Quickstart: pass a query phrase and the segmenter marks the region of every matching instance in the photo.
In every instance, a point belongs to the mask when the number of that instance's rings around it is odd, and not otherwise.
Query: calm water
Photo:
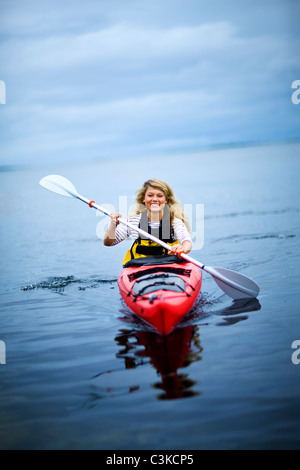
[[[122,160],[1,173],[1,252],[2,256],[0,338],[6,344],[6,364],[0,364],[0,448],[5,449],[191,449],[251,449],[300,448],[300,365],[292,363],[292,342],[300,339],[299,289],[300,207],[299,201],[300,144],[223,150],[134,161]],[[183,204],[204,204],[204,245],[193,250],[193,257],[208,265],[228,267],[251,277],[261,286],[258,301],[234,302],[222,293],[211,277],[204,273],[202,293],[195,308],[173,334],[164,339],[148,330],[133,318],[121,302],[117,282],[127,241],[115,248],[104,247],[98,236],[104,220],[81,202],[53,194],[38,185],[40,178],[51,173],[61,174],[71,180],[81,194],[101,204],[112,204],[116,210],[127,199],[130,206],[136,189],[150,176],[168,180]]]

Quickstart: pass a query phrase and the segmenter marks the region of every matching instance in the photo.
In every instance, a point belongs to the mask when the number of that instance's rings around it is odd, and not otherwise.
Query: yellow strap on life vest
[[[145,240],[143,239],[139,241],[139,244],[136,239],[132,246],[127,252],[124,258],[123,262],[123,266],[129,261],[133,259],[145,257],[147,257],[147,255],[136,253],[136,248],[138,244],[141,245],[154,247],[158,247],[162,246],[158,244],[149,240]],[[178,239],[173,242],[168,242],[168,245],[172,246],[179,243]]]

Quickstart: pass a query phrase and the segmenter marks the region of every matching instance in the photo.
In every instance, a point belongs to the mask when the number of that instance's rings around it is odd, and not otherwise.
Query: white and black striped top
[[[133,239],[137,239],[139,235],[138,232],[120,223],[117,225],[116,230],[115,239],[112,245],[115,245],[121,242],[127,238],[131,236]],[[175,217],[173,223],[174,236],[178,240],[180,244],[187,240],[191,242],[191,237],[183,221]],[[138,228],[141,217],[141,213],[132,216],[127,219],[130,223]],[[159,222],[150,222],[150,227],[153,229],[159,229]]]

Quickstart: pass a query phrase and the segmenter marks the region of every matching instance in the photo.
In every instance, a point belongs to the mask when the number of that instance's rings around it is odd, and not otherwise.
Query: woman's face
[[[144,203],[148,211],[153,212],[162,212],[167,201],[165,194],[160,190],[156,189],[152,187],[149,187],[146,191],[144,199]]]

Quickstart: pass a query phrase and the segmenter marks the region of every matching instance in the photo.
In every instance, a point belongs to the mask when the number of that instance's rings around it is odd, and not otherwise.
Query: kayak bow
[[[144,321],[151,325],[156,331],[163,335],[169,334],[190,310],[194,304],[200,291],[202,282],[202,273],[194,264],[180,260],[176,255],[172,256],[139,258],[131,261],[124,266],[118,279],[118,283],[121,296],[126,304],[132,312]]]

